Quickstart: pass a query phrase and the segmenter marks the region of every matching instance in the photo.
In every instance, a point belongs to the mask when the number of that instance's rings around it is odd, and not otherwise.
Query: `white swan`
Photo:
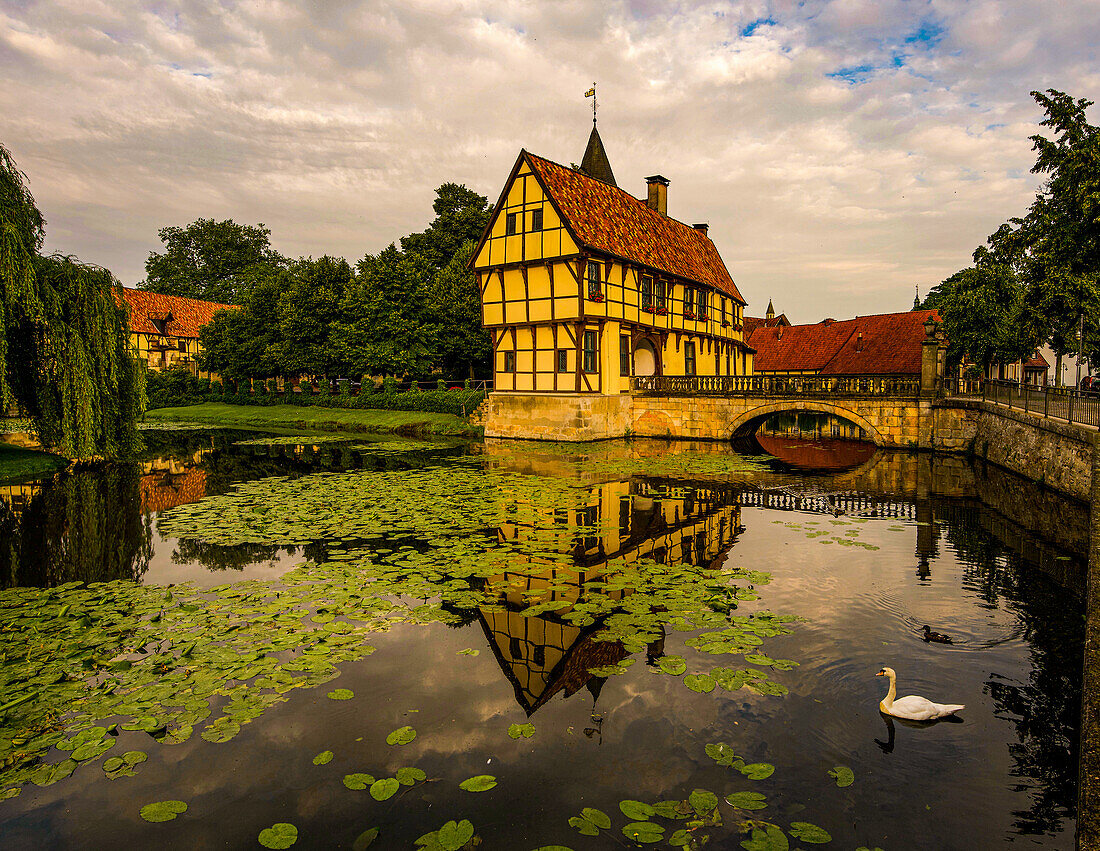
[[[896,690],[896,673],[892,668],[884,667],[875,675],[889,677],[889,691],[885,698],[880,702],[879,707],[882,712],[893,717],[917,721],[931,721],[951,715],[965,708],[964,705],[935,703],[923,697],[912,695],[895,700]]]

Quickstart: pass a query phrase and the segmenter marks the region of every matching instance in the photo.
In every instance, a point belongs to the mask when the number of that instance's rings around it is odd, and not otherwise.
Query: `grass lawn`
[[[231,427],[262,429],[284,429],[289,428],[320,431],[387,432],[410,434],[471,435],[476,432],[466,421],[455,415],[441,413],[314,407],[303,407],[291,405],[257,406],[204,403],[199,405],[155,409],[147,412],[146,421],[150,423],[161,421],[181,421]]]
[[[0,443],[0,482],[17,481],[29,479],[53,473],[68,466],[68,461],[62,457],[45,452],[17,447],[7,444]]]

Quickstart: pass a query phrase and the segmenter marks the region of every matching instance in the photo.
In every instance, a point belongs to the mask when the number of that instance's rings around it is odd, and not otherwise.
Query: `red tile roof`
[[[239,309],[235,306],[175,296],[164,295],[127,287],[122,287],[122,296],[129,309],[131,333],[161,334],[154,322],[171,313],[171,319],[164,330],[164,335],[198,339],[200,327],[210,322],[216,312],[227,309]]]
[[[840,321],[829,320],[813,325],[795,325],[788,327],[758,327],[748,338],[748,344],[757,350],[753,365],[756,372],[780,372],[811,371],[829,375],[919,375],[921,368],[921,344],[925,337],[923,324],[930,315],[939,319],[936,310],[920,310],[901,313],[875,315]]]
[[[1024,369],[1033,370],[1045,370],[1049,369],[1050,365],[1042,354],[1037,351],[1034,356],[1024,363]]]
[[[741,304],[745,303],[712,241],[700,230],[654,211],[643,201],[616,187],[574,170],[524,151],[523,154],[579,240],[584,246],[724,291]]]
[[[782,325],[788,327],[792,326],[784,314],[780,314],[769,320],[767,318],[743,316],[744,330],[744,338],[746,341],[757,328],[764,327],[776,327]]]

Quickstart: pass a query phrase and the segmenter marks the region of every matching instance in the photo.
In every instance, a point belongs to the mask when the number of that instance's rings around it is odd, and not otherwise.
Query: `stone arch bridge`
[[[934,387],[922,391],[920,378],[893,378],[878,376],[811,376],[647,377],[634,379],[630,430],[637,436],[730,440],[752,436],[767,417],[786,412],[818,412],[837,416],[861,427],[876,445],[887,447],[930,447],[933,433],[932,410]]]

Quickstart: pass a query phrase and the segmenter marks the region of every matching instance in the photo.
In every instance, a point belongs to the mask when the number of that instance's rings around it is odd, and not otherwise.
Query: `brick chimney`
[[[701,232],[704,236],[708,235],[709,223],[696,223],[691,226],[695,229]]]
[[[855,351],[859,352],[863,352],[863,335],[861,329],[857,335],[855,347]]]
[[[648,190],[646,203],[648,207],[663,215],[667,216],[667,188],[669,184],[669,180],[661,175],[654,175],[646,178]]]

